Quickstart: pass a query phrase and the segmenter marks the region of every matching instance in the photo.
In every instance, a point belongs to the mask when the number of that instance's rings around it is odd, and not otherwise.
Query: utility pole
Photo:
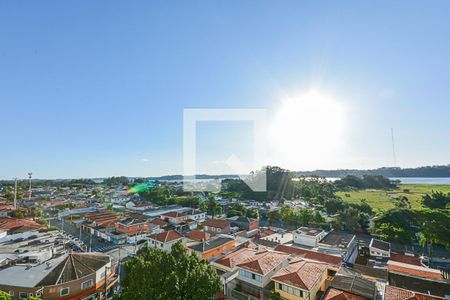
[[[394,167],[397,167],[396,154],[395,147],[394,130],[395,129],[391,128],[391,132],[392,146],[393,155]]]
[[[14,191],[14,209],[17,209],[17,178],[14,178],[15,182]]]
[[[32,172],[30,172],[28,173],[29,179],[29,195],[28,200],[31,201],[32,193]]]

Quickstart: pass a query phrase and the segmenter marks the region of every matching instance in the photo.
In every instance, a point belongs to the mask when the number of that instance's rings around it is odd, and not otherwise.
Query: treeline
[[[392,189],[397,187],[397,184],[389,179],[380,175],[364,175],[361,177],[349,175],[341,179],[334,182],[334,184],[338,190],[355,189]]]
[[[337,170],[326,170],[304,171],[299,171],[295,172],[295,176],[310,176],[333,177],[344,177],[349,175],[361,177],[365,175],[380,175],[386,177],[450,177],[450,165],[443,165],[439,166],[427,166],[415,168],[403,168],[385,167],[376,169],[364,170],[349,169]]]

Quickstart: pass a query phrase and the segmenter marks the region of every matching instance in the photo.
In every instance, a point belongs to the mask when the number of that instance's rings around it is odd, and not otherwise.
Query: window
[[[28,298],[28,294],[25,292],[20,292],[19,294],[19,298],[22,299],[27,299]]]
[[[61,288],[60,291],[60,296],[64,296],[69,295],[69,288],[67,287],[63,288]]]
[[[282,284],[280,283],[278,283],[278,289],[281,290],[282,290]]]
[[[14,296],[14,291],[10,290],[12,291],[9,291],[9,295],[12,296]]]
[[[81,289],[83,290],[88,288],[92,286],[93,286],[93,280],[91,279],[89,280],[88,280],[82,283],[81,285]]]

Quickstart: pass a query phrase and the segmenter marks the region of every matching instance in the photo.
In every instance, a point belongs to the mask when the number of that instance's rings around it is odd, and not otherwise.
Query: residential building
[[[236,243],[235,239],[230,236],[222,236],[217,236],[205,241],[194,244],[187,246],[189,253],[196,253],[199,257],[203,259],[208,260],[215,258],[233,250]]]
[[[440,300],[449,299],[447,298],[441,297],[433,295],[420,293],[413,291],[396,287],[391,285],[387,285],[385,286],[384,295],[384,300]]]
[[[288,261],[289,255],[285,253],[268,250],[263,250],[256,253],[256,254],[245,261],[237,265],[238,271],[239,272],[236,278],[235,286],[239,290],[231,291],[235,293],[247,294],[260,299],[268,299],[270,292],[266,287],[271,281],[272,276],[282,268],[288,266]]]
[[[231,231],[231,225],[230,221],[222,219],[208,219],[203,223],[204,229],[207,233],[208,232],[215,234],[229,234]]]
[[[202,241],[206,241],[213,237],[214,235],[211,233],[210,233],[200,230],[195,229],[185,234],[185,237],[193,241],[199,242]]]
[[[259,221],[258,219],[254,219],[242,216],[235,216],[227,219],[231,222],[231,227],[237,227],[242,230],[250,231],[255,230],[259,228]]]
[[[348,292],[332,288],[328,288],[322,299],[323,300],[366,300],[366,298],[362,296],[358,295]]]
[[[179,224],[187,220],[188,220],[189,215],[185,212],[173,211],[165,213],[164,213],[160,215],[160,217],[161,219],[173,224]]]
[[[325,290],[330,280],[327,281],[328,277],[328,264],[319,262],[307,260],[299,258],[294,258],[287,267],[280,269],[272,278],[275,284],[275,292],[277,292],[285,299],[299,300],[303,299],[314,300],[318,299],[318,293]]]
[[[349,233],[338,231],[331,231],[319,242],[317,248],[319,252],[336,255],[340,255],[343,259],[344,262],[351,263],[355,263],[356,258],[358,254],[357,244],[355,235]]]
[[[10,294],[13,299],[25,299],[31,296],[35,296],[44,299],[75,299],[92,300],[97,299],[99,295],[108,291],[117,283],[117,277],[114,270],[111,266],[111,258],[107,255],[96,253],[73,253],[66,254],[35,266],[25,265],[14,265],[0,270],[0,289]]]
[[[340,268],[342,261],[342,257],[338,256],[322,253],[312,250],[284,245],[277,245],[274,250],[286,253],[295,256],[303,258],[320,262],[324,262],[328,264],[330,269],[336,271]]]
[[[390,247],[390,243],[386,242],[376,239],[372,238],[370,243],[369,246],[369,252],[371,256],[385,258],[389,258],[391,255]]]
[[[320,240],[324,238],[326,234],[325,230],[307,227],[301,227],[291,233],[293,233],[293,242],[296,244],[309,247],[317,247]]]
[[[172,246],[177,242],[183,239],[183,235],[174,230],[170,230],[170,231],[161,232],[161,233],[148,236],[148,240],[147,243],[148,247],[162,249],[166,251],[171,252]]]
[[[344,292],[361,297],[367,300],[372,300],[376,299],[377,291],[376,287],[375,282],[368,280],[362,278],[355,275],[348,274],[342,275],[341,272],[345,273],[345,270],[341,269],[337,275],[333,278],[330,284],[330,288]],[[346,294],[341,295],[345,296]]]

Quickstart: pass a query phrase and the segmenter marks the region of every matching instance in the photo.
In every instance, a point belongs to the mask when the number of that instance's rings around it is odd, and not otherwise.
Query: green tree
[[[10,295],[10,294],[0,290],[0,300],[10,300],[13,298]]]
[[[424,195],[422,199],[422,204],[427,207],[433,209],[438,209],[436,208],[445,209],[450,202],[450,193],[446,194],[440,191],[432,191],[431,195],[429,194]]]
[[[172,252],[169,253],[161,249],[145,248],[139,251],[137,256],[125,264],[127,276],[123,279],[121,283],[123,287],[122,299],[128,300],[149,299],[161,300],[166,299],[182,300],[195,299],[213,299],[221,289],[221,283],[220,278],[215,270],[204,260],[199,259],[195,254],[189,255],[186,252],[181,242],[177,242],[172,248]]]

